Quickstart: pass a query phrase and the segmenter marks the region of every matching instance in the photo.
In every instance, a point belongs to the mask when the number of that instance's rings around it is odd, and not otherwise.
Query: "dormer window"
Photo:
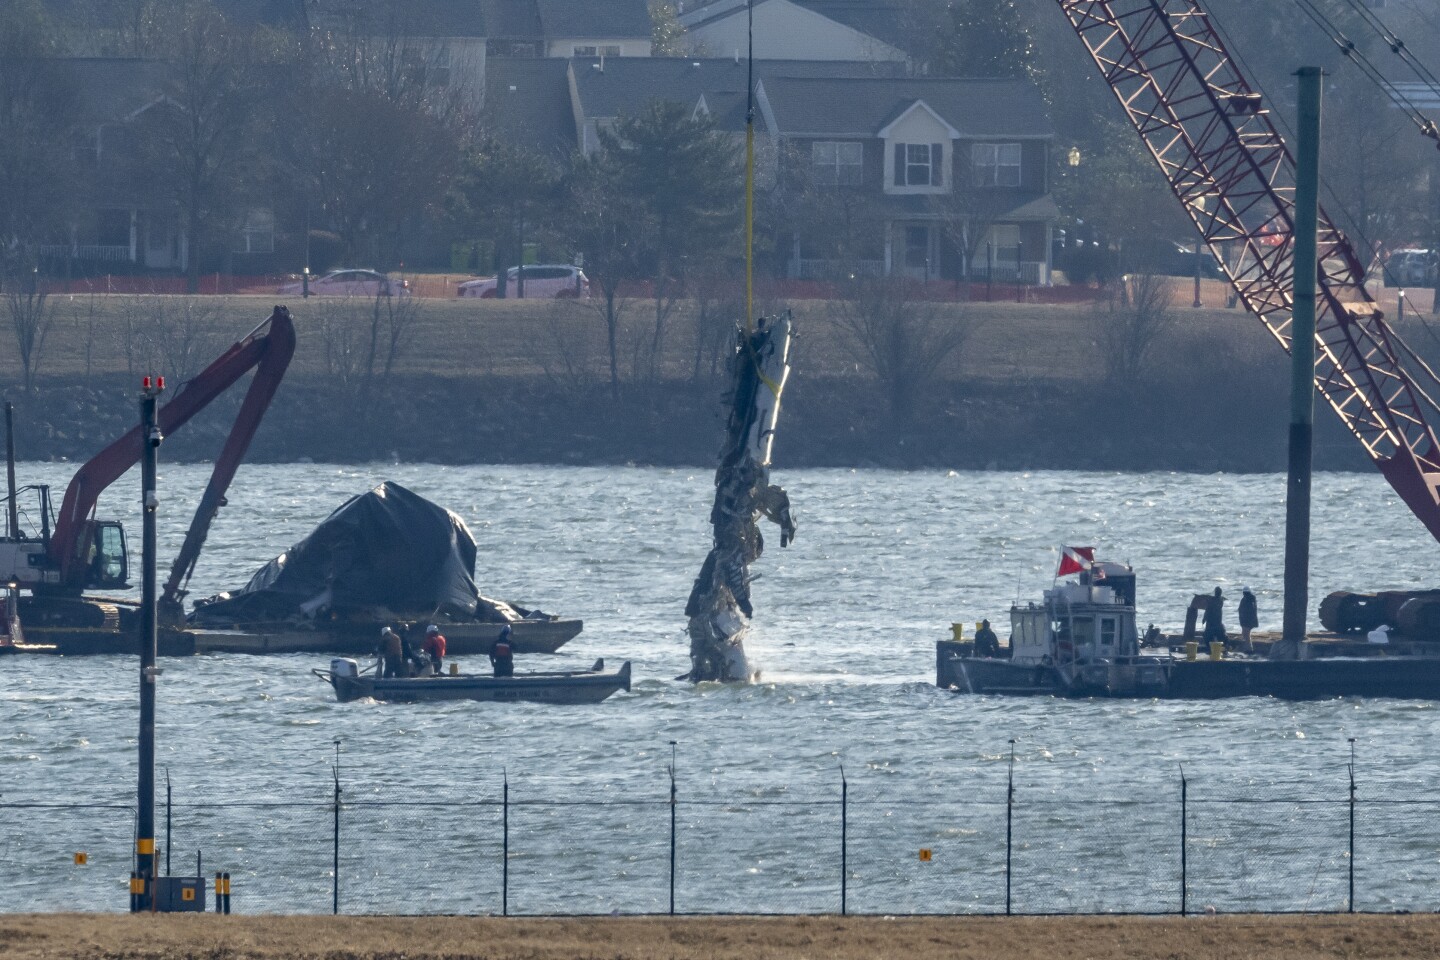
[[[943,144],[936,143],[930,144],[896,143],[894,147],[893,185],[898,187],[943,186]]]

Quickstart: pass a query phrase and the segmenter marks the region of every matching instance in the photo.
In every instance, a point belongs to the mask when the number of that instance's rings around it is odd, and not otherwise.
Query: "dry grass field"
[[[410,960],[476,958],[499,960],[929,960],[1328,960],[1430,960],[1440,954],[1440,918],[1433,916],[1301,916],[1297,917],[1099,918],[657,918],[544,919],[280,917],[22,915],[0,918],[0,957],[27,960],[62,958],[146,960],[256,960],[263,958],[314,958],[318,960]]]
[[[39,360],[39,377],[164,372],[174,377],[193,373],[268,315],[277,298],[262,296],[213,296],[55,295],[50,302],[54,318]],[[606,376],[605,327],[596,303],[414,298],[401,340],[395,372],[453,377],[490,375],[576,379]],[[973,326],[973,335],[941,373],[942,380],[1045,381],[1093,378],[1099,361],[1095,309],[1088,305],[1045,305],[998,302],[936,305],[941,317]],[[373,302],[316,299],[288,303],[299,331],[293,374],[323,375],[365,360],[373,318]],[[1175,325],[1159,347],[1168,358],[1219,348],[1242,362],[1279,353],[1257,322],[1239,310],[1189,307],[1189,293],[1176,290]],[[823,375],[856,370],[855,349],[836,324],[837,304],[825,301],[792,302],[798,323],[797,366],[802,373]],[[697,325],[694,303],[681,302],[666,324],[659,367],[662,377],[689,377],[696,359]],[[654,311],[650,300],[624,302],[619,347],[622,379],[627,379],[653,345]],[[18,379],[21,369],[8,328],[0,336],[0,385]],[[725,338],[728,322],[712,319],[705,361]],[[1210,305],[1223,302],[1218,288],[1207,295]]]

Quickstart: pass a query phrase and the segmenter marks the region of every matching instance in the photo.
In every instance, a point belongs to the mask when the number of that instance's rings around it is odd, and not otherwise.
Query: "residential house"
[[[855,234],[847,251],[838,251],[834,226],[796,229],[789,267],[791,276],[814,277],[858,269],[930,279],[1020,278],[1029,283],[1050,283],[1052,229],[1059,213],[1049,193],[1050,152],[1054,135],[1040,93],[1027,81],[959,79],[874,79],[773,76],[758,81],[757,98],[767,131],[780,147],[782,189],[809,189],[821,203],[828,197],[845,206]]]
[[[170,108],[161,93],[166,65],[152,60],[100,57],[63,60],[75,84],[78,106],[76,154],[85,182],[81,210],[66,241],[42,246],[40,254],[73,270],[84,272],[101,268],[125,271],[136,269],[185,269],[191,252],[174,205],[153,198],[144,179],[135,175],[142,159],[134,124],[149,110]]]
[[[570,57],[649,57],[652,47],[652,25],[646,0],[477,0],[483,14],[489,51],[492,56]]]
[[[905,48],[904,28],[909,16],[905,4],[897,0],[753,0],[754,56],[758,59],[785,60],[888,61],[907,62],[911,59]],[[751,31],[746,0],[718,0],[702,7],[686,3],[679,19],[687,31],[687,40],[697,52],[712,56],[745,56]]]
[[[556,58],[527,58],[491,57],[486,72],[486,99],[480,122],[487,133],[493,133],[561,163],[578,150],[577,128],[572,108],[570,73],[570,61]]]

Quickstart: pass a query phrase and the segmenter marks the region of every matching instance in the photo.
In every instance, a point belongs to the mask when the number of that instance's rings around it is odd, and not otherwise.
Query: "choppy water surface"
[[[1138,568],[1142,619],[1178,628],[1191,593],[1220,586],[1256,589],[1264,628],[1279,625],[1283,502],[1281,477],[1148,474],[780,471],[800,516],[799,542],[783,551],[773,537],[754,588],[758,615],[749,648],[765,669],[760,686],[696,688],[671,679],[686,669],[683,602],[707,547],[711,476],[707,470],[287,465],[243,468],[194,576],[192,597],[237,586],[349,496],[391,478],[464,515],[480,544],[477,578],[484,592],[586,619],[586,630],[557,658],[537,658],[520,668],[633,660],[638,684],[602,705],[558,710],[529,705],[341,705],[308,671],[326,658],[213,656],[163,662],[158,751],[181,800],[327,800],[335,740],[341,740],[348,799],[436,796],[447,803],[396,811],[345,844],[378,897],[362,908],[494,909],[489,892],[456,905],[419,895],[387,907],[379,863],[415,854],[405,817],[454,833],[451,799],[496,800],[503,769],[516,799],[665,799],[671,740],[685,797],[832,801],[843,762],[861,817],[872,816],[872,856],[906,861],[897,883],[940,885],[919,900],[872,899],[876,909],[994,909],[997,886],[987,881],[969,892],[958,873],[912,874],[915,844],[989,843],[968,874],[993,877],[1009,746],[1015,740],[1017,794],[1042,802],[1078,796],[1173,804],[1182,762],[1197,796],[1283,781],[1281,790],[1343,798],[1349,737],[1356,738],[1359,778],[1372,795],[1429,784],[1440,769],[1432,744],[1440,725],[1434,704],[1391,701],[1072,702],[951,696],[932,687],[934,646],[954,620],[1003,622],[1011,600],[1036,597],[1051,582],[1058,543],[1090,543]],[[0,661],[0,801],[127,800],[134,783],[135,679],[133,658],[15,658]],[[764,874],[799,907],[833,909],[828,888],[777,851],[750,856],[738,838],[755,833],[797,844],[801,863],[833,855],[834,808],[691,809],[682,849],[680,909],[785,907],[789,902],[732,880]],[[1436,545],[1375,475],[1317,477],[1311,600],[1335,588],[1403,588],[1440,583]],[[612,849],[619,830],[636,849],[588,875],[586,895],[551,899],[516,859],[519,907],[610,909],[598,886],[633,891],[617,907],[663,910],[668,812],[663,805],[565,830],[548,820],[555,808],[533,808],[511,828],[533,837],[547,822],[574,851]],[[114,813],[46,815],[0,829],[0,910],[57,903],[53,884],[82,882],[33,862],[36,839],[57,860],[100,821],[128,836],[129,819]],[[209,468],[162,467],[162,558],[173,556]],[[304,826],[317,872],[266,906],[271,909],[328,910],[328,812]],[[121,517],[138,543],[137,476],[131,473],[102,500],[101,515]],[[248,859],[233,830],[186,821],[214,858]],[[1143,888],[1151,869],[1113,843],[1069,852],[1078,864],[1113,855]],[[69,466],[22,464],[22,482],[66,483]],[[121,905],[116,875],[85,874],[107,909]],[[261,833],[298,818],[263,813],[227,821]],[[1056,902],[1072,908],[1107,905],[1081,896],[1082,876]],[[1424,837],[1408,853],[1434,871],[1438,842]],[[473,858],[496,837],[488,818],[469,841]],[[1142,835],[1174,845],[1166,814]],[[977,822],[947,832],[955,803]],[[489,891],[499,867],[469,871]],[[731,866],[702,860],[734,846]],[[1335,906],[1313,887],[1304,905]],[[431,849],[438,871],[455,858]],[[1144,802],[1123,817],[1154,815]],[[916,830],[898,832],[893,813]]]

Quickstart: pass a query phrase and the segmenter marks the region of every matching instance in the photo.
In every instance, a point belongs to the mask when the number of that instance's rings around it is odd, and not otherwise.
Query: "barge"
[[[1041,602],[1015,603],[1010,611],[1011,641],[995,655],[979,655],[974,643],[947,639],[936,644],[936,685],[958,693],[997,695],[1046,695],[1072,697],[1173,698],[1211,699],[1246,696],[1266,696],[1295,700],[1356,696],[1440,700],[1440,648],[1432,655],[1423,644],[1370,645],[1340,644],[1329,638],[1305,641],[1297,660],[1274,660],[1248,653],[1229,653],[1217,642],[1202,652],[1198,643],[1142,649],[1136,620],[1135,574],[1128,565],[1096,560],[1081,571],[1076,581],[1058,583],[1044,593]]]

